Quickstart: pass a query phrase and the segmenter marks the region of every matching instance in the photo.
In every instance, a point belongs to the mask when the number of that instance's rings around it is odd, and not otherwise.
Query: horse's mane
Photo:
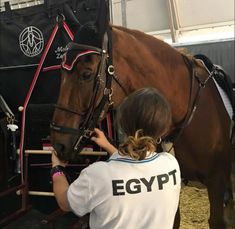
[[[187,58],[194,66],[199,66],[203,68],[205,68],[204,67],[201,62],[194,58],[193,54],[189,52],[190,51],[186,48],[176,48],[165,42],[164,41],[153,36],[140,31],[139,30],[131,29],[124,27],[115,25],[111,25],[111,27],[118,31],[130,35],[128,36],[133,36],[134,40],[142,41],[140,42],[145,45],[152,52],[154,52],[160,56],[161,56],[160,60],[164,61],[164,55],[168,62],[170,61],[172,65],[176,64],[177,57],[179,58],[183,56]],[[168,55],[165,55],[166,51],[167,50]]]
[[[126,33],[133,36],[139,40],[144,41],[147,41],[152,43],[152,42],[156,45],[160,46],[161,47],[170,46],[168,47],[174,48],[165,42],[151,35],[145,33],[141,31],[124,27],[115,25],[112,25],[112,27],[118,30]],[[144,42],[146,43],[148,42]]]
[[[134,36],[139,38],[140,39],[145,39],[143,40],[149,39],[154,40],[154,42],[158,41],[161,45],[163,44],[169,47],[170,47],[183,55],[188,57],[188,58],[192,60],[194,58],[192,52],[191,54],[187,48],[175,48],[167,43],[151,35],[149,35],[145,33],[138,30],[126,28],[124,27],[113,25],[112,26],[112,27],[122,31],[130,34]]]
[[[186,56],[190,61],[194,62],[194,60],[193,55],[188,52],[180,50],[177,49],[162,40],[155,37],[151,35],[145,33],[138,30],[126,28],[121,26],[113,25],[111,25],[112,28],[119,33],[126,34],[132,37],[133,37],[133,42],[136,40],[140,41],[143,46],[141,47],[145,47],[149,50],[147,51],[154,53],[155,56],[160,56],[159,60],[161,60],[164,62],[169,62],[173,65],[177,64],[177,60],[181,60],[182,56]]]

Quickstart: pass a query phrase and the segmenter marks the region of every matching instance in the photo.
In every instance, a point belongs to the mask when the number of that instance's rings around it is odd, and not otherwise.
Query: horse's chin
[[[68,149],[64,144],[59,143],[55,143],[54,145],[53,143],[53,148],[55,149],[57,156],[60,159],[58,160],[65,161],[69,161],[72,155],[69,155],[72,153],[69,153],[73,150],[72,149]]]
[[[63,151],[58,151],[57,154],[58,158],[62,161],[64,161],[75,162],[80,161],[80,152],[81,152],[83,147],[79,148],[75,151],[72,147],[68,148],[64,148],[66,149]]]
[[[57,154],[59,159],[62,161],[71,161],[72,160],[72,156],[68,153],[59,153]]]
[[[76,150],[74,149],[77,142],[77,138],[73,138],[55,139],[54,137],[54,141],[52,141],[53,148],[54,148],[57,153],[58,158],[62,161],[66,161],[75,162],[79,160],[80,160],[80,153],[84,147],[85,146],[87,145],[89,141],[88,139],[84,139],[76,146]]]

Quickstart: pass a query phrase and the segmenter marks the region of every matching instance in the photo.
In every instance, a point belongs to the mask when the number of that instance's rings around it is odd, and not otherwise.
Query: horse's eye
[[[90,80],[94,77],[93,76],[92,72],[84,72],[84,73],[80,75],[79,79],[82,80]]]

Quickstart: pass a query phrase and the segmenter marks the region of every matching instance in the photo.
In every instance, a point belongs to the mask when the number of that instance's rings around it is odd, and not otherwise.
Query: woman
[[[124,229],[149,228],[154,228],[169,229],[173,227],[174,218],[178,207],[180,190],[180,171],[179,166],[176,160],[171,154],[164,152],[157,152],[158,145],[169,129],[171,122],[171,113],[169,105],[156,89],[150,88],[143,88],[133,93],[121,104],[119,114],[119,120],[120,128],[126,136],[124,141],[118,149],[108,142],[102,131],[98,129],[94,130],[95,135],[91,139],[110,154],[109,160],[105,162],[104,161],[96,162],[84,169],[76,180],[70,185],[69,185],[63,172],[59,171],[52,174],[53,186],[55,196],[60,207],[65,211],[72,211],[80,217],[90,212],[90,228],[105,228],[109,229],[116,228]],[[52,155],[52,166],[66,166],[63,162],[59,161],[54,152]]]

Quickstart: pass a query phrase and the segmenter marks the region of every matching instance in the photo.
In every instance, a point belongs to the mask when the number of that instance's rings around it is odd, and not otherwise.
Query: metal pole
[[[123,27],[127,27],[127,22],[126,7],[126,0],[121,0],[121,4],[122,18],[122,25]]]
[[[110,23],[113,24],[113,9],[112,0],[109,0],[109,13],[110,19]]]
[[[179,13],[178,8],[177,2],[175,0],[171,0],[172,4],[172,8],[174,13],[175,19],[175,28],[176,30],[180,30],[180,26],[181,26]]]
[[[176,30],[174,24],[173,8],[171,0],[168,0],[167,2],[168,12],[169,20],[169,24],[171,32],[172,42],[174,43],[178,41],[178,36],[177,38]]]

